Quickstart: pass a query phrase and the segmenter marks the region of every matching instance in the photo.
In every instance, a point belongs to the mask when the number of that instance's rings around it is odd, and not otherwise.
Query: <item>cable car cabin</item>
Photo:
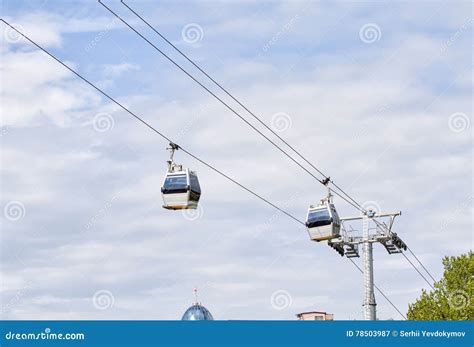
[[[201,195],[201,191],[198,178],[195,172],[185,169],[180,168],[180,170],[176,170],[172,172],[167,173],[161,190],[163,199],[163,208],[174,210],[185,209],[196,209]]]
[[[310,236],[311,240],[319,242],[325,240],[329,240],[340,236],[340,220],[336,210],[333,204],[325,201],[316,206],[310,205],[308,212],[306,224],[307,229]]]

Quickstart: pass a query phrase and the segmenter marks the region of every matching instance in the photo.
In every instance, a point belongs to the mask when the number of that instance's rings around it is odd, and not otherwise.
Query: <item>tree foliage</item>
[[[447,257],[443,258],[444,272],[442,279],[434,284],[434,289],[429,292],[423,289],[421,297],[416,300],[415,303],[409,305],[407,316],[409,320],[470,320],[474,319],[474,253],[471,251],[456,257]]]

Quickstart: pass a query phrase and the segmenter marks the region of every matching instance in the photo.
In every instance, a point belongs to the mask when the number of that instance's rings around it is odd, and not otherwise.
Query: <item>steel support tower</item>
[[[385,248],[389,254],[396,254],[408,249],[406,244],[400,239],[396,233],[392,232],[392,226],[396,216],[402,215],[400,211],[392,213],[377,213],[370,209],[366,214],[359,216],[341,218],[341,233],[340,237],[328,241],[328,245],[335,249],[341,256],[346,256],[350,258],[360,257],[359,252],[359,246],[362,245],[363,257],[363,282],[364,288],[363,311],[365,320],[376,320],[376,304],[374,290],[373,255],[373,243],[381,243]],[[348,223],[362,220],[362,233],[357,233],[357,230],[352,228]],[[371,223],[376,225],[371,227]]]

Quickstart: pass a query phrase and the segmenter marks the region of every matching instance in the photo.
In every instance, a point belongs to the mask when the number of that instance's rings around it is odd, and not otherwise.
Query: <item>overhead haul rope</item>
[[[193,75],[160,49],[136,29],[119,15],[99,0],[97,1],[117,18],[149,44],[152,47],[187,76],[222,104],[235,115],[276,148],[288,158],[308,174],[320,183],[324,185],[323,181],[330,178],[324,175],[324,179],[320,179],[317,177],[289,154],[289,153],[279,146],[272,140],[257,128],[253,125],[238,112],[227,103],[194,77]],[[334,193],[351,205],[362,212],[366,211],[355,202],[351,202],[352,198],[346,198],[340,193],[333,190]]]
[[[318,178],[303,166],[284,150],[249,122],[239,113],[223,100],[200,82],[190,73],[139,32],[125,20],[115,12],[99,0],[97,1],[117,18],[121,21],[152,47],[163,56],[227,108],[260,135],[312,177],[325,186],[336,195],[358,210],[363,214],[367,214],[367,210],[333,181],[283,138],[272,129],[259,117],[197,64],[161,33],[140,15],[122,0],[121,3],[126,7],[189,62],[210,80],[220,89],[237,103],[255,119],[288,147],[315,170],[325,178],[321,179]],[[402,251],[403,255],[410,264],[433,289],[433,286]],[[410,248],[410,252],[425,271],[435,281],[432,275]],[[384,225],[373,219],[376,224],[390,233],[391,231]],[[330,182],[339,192],[328,187]]]
[[[4,19],[0,19],[4,23],[23,37],[35,46],[71,72],[96,90],[121,108],[143,124],[169,142],[171,146],[177,146],[171,139],[152,126],[147,122],[124,106],[108,94],[63,62],[47,50],[18,30],[6,21]],[[188,151],[179,146],[182,151],[201,163],[229,180],[243,189],[260,199],[279,211],[283,213],[300,224],[305,225],[305,223],[300,220],[263,197],[249,189],[211,165],[202,160]],[[398,309],[377,286],[376,287],[393,308],[400,313]],[[361,270],[351,258],[352,263],[361,271]]]

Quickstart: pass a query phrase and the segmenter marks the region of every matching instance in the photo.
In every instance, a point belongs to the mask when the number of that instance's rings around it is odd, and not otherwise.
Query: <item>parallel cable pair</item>
[[[211,76],[147,21],[123,0],[120,2],[169,45],[211,81],[221,90],[252,116],[256,120],[296,154],[300,158],[310,166],[324,178],[322,179],[318,178],[266,135],[249,122],[239,113],[221,98],[200,82],[189,72],[149,40],[119,15],[106,5],[100,0],[98,2],[158,52],[189,77],[212,96],[215,98],[250,127],[270,143],[287,157],[320,183],[326,186],[330,183],[338,190],[328,188],[335,194],[364,214],[367,214],[367,210],[327,176],[296,149],[270,127],[260,118],[231,93]],[[410,264],[425,281],[429,286],[433,288],[433,286],[405,254],[403,255]],[[410,248],[408,248],[410,252],[417,261],[434,282],[437,282],[432,275]],[[389,231],[387,227],[374,219],[374,222],[380,227]]]
[[[111,96],[84,77],[59,59],[54,55],[34,41],[3,19],[0,20],[9,27],[14,30],[24,38],[40,50],[47,54],[50,57],[89,85],[101,94],[121,108],[147,127],[167,141],[173,144],[173,140],[155,128],[150,124],[116,100]],[[180,146],[180,149],[191,157],[232,182],[279,211],[283,213],[301,225],[305,225],[305,223],[301,221],[296,217],[271,202],[267,199],[256,193],[221,171]],[[380,289],[376,287],[392,306],[398,312],[405,318],[398,308],[394,305]],[[360,270],[360,268],[352,261],[355,266]]]

